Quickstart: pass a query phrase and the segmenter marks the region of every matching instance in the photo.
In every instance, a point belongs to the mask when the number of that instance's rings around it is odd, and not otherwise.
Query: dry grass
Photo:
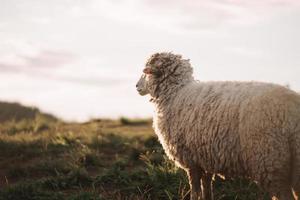
[[[151,120],[132,119],[122,118],[118,120],[96,119],[86,123],[67,123],[40,118],[31,120],[9,121],[0,125],[0,189],[0,200],[21,199],[41,199],[46,200],[55,199],[82,200],[93,199],[119,199],[138,200],[161,199],[188,199],[188,183],[185,173],[176,167],[166,157],[152,130]],[[215,185],[216,191],[216,199],[257,199],[260,193],[255,184],[240,180],[234,181],[226,181],[218,180]]]

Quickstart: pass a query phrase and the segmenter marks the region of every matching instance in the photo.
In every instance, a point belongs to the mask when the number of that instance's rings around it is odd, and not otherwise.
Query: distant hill
[[[41,115],[46,118],[52,121],[53,120],[57,121],[57,118],[50,114],[42,113],[38,108],[32,107],[24,106],[18,103],[0,102],[0,122],[4,122],[13,120],[18,121],[19,121],[23,119],[34,119],[39,115]]]

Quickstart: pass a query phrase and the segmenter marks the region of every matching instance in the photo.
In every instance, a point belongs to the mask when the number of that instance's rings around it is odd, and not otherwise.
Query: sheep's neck
[[[181,82],[182,83],[170,83],[164,82],[166,83],[157,86],[156,91],[152,97],[150,101],[154,103],[156,107],[156,110],[158,110],[162,111],[166,109],[175,98],[179,91],[185,86],[195,80],[191,79],[190,80],[186,80]]]

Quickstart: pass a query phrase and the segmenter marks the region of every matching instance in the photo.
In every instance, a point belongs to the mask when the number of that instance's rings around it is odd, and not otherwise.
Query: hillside
[[[33,107],[27,107],[22,105],[18,103],[1,102],[0,100],[0,122],[15,121],[19,121],[24,119],[31,120],[35,119],[38,116],[42,116],[50,120],[55,120],[57,119],[53,116],[49,114],[43,113],[37,108]]]
[[[118,120],[97,119],[84,123],[66,123],[62,121],[54,121],[46,114],[42,114],[37,108],[28,108],[17,104],[1,103],[1,117],[5,122],[0,123],[0,200],[138,200],[189,200],[188,180],[184,171],[176,167],[166,156],[152,129],[152,121],[148,119],[129,119],[124,117]],[[258,189],[255,183],[244,180],[223,180],[216,177],[215,186],[215,199],[222,200],[247,200],[266,199]]]

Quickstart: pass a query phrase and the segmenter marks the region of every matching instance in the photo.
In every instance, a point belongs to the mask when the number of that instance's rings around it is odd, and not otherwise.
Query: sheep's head
[[[160,87],[160,90],[165,89],[174,85],[183,84],[187,81],[193,79],[192,74],[193,71],[190,65],[189,60],[182,59],[182,55],[177,55],[170,53],[156,53],[151,56],[146,63],[142,76],[138,82],[136,86],[138,91],[141,95],[145,95],[149,94],[153,97],[157,96],[156,92],[157,93]]]

